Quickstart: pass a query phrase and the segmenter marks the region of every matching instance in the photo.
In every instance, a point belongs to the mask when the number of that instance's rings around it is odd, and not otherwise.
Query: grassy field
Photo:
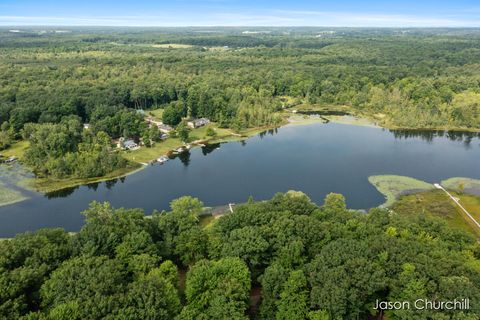
[[[20,192],[16,190],[13,190],[7,187],[2,183],[0,181],[0,206],[8,205],[28,199],[27,197],[26,197]]]
[[[147,115],[152,116],[155,120],[160,121],[162,121],[163,112],[164,110],[163,108],[159,108],[159,109],[152,110],[148,110],[147,113]]]
[[[23,140],[13,144],[11,147],[5,150],[1,151],[0,152],[4,157],[8,157],[15,156],[19,158],[22,158],[26,150],[28,149],[29,143],[28,141],[23,141]]]
[[[431,216],[442,218],[450,227],[468,232],[480,238],[480,233],[478,228],[474,227],[461,210],[442,190],[434,190],[432,191],[422,192],[403,196],[391,206],[391,209],[398,214],[409,215],[417,213],[422,213]],[[479,218],[480,206],[480,197],[478,197],[462,194],[464,195],[457,195],[460,199],[460,201],[471,214],[476,213],[476,218]]]
[[[462,206],[471,214],[476,221],[480,221],[480,196],[473,195],[461,193],[453,193],[452,195],[460,199],[459,201]],[[470,222],[471,221],[467,219],[467,221],[469,221]],[[478,231],[478,226],[477,229]]]
[[[401,196],[407,193],[430,190],[434,188],[433,185],[420,180],[409,177],[393,175],[380,175],[376,176],[371,176],[368,178],[369,182],[375,186],[379,192],[383,194],[386,198],[386,202],[381,206],[388,207],[394,204],[395,201]]]

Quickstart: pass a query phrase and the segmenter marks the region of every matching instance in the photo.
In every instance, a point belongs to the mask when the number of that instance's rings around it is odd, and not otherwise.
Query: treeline
[[[170,35],[129,31],[113,36],[107,32],[48,35],[33,38],[8,36],[12,45],[0,49],[0,123],[8,121],[17,133],[28,123],[59,123],[64,116],[77,115],[85,122],[90,122],[99,107],[116,108],[147,109],[174,105],[179,114],[208,118],[239,129],[261,125],[270,125],[280,122],[275,112],[287,106],[282,100],[287,95],[291,104],[304,103],[345,106],[366,114],[376,114],[389,124],[411,128],[446,127],[479,128],[480,122],[479,108],[480,94],[480,37],[471,34],[446,36],[427,32],[421,36],[384,32],[377,35],[372,31],[340,31],[326,38],[318,38],[309,31],[301,36],[298,29],[291,35],[271,35],[261,34],[244,36],[229,32],[204,35],[191,31],[184,34],[178,31]],[[191,43],[194,47],[181,49],[155,48],[154,43]],[[29,41],[44,44],[31,47],[23,45]],[[88,41],[96,35],[100,41]]]
[[[470,309],[461,311],[430,311],[400,310],[384,312],[388,319],[478,319],[480,315],[480,245],[471,235],[449,229],[444,222],[421,215],[412,215],[406,218],[381,209],[372,209],[369,214],[348,210],[342,195],[330,194],[320,208],[299,191],[276,195],[269,201],[247,203],[236,207],[233,213],[216,220],[206,227],[202,227],[198,218],[203,206],[199,200],[189,197],[173,200],[169,212],[155,212],[148,218],[141,209],[114,209],[107,203],[93,203],[84,213],[86,221],[80,232],[71,235],[60,229],[47,229],[18,235],[13,239],[0,241],[0,318],[7,319],[290,319],[365,319],[380,312],[373,309],[376,300],[409,301],[426,298],[441,301],[470,298]]]

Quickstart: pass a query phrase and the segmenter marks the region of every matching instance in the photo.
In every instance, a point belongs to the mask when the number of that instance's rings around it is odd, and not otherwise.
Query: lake
[[[45,227],[62,227],[70,231],[79,231],[84,221],[80,212],[86,209],[91,201],[109,201],[116,207],[142,207],[148,215],[154,210],[167,209],[171,200],[184,195],[191,195],[199,198],[208,206],[245,202],[250,195],[256,200],[269,199],[277,192],[292,190],[304,191],[316,203],[321,204],[325,196],[331,191],[345,195],[349,208],[364,209],[374,207],[384,202],[384,197],[367,181],[370,175],[392,174],[403,175],[434,183],[452,177],[463,177],[480,178],[480,140],[478,134],[429,131],[391,131],[379,128],[332,123],[324,124],[318,123],[303,126],[290,125],[255,136],[243,142],[233,142],[193,149],[162,165],[156,164],[128,177],[107,182],[84,186],[47,195],[29,192],[30,199],[16,204],[0,207],[0,237],[10,237],[19,232],[30,231]]]

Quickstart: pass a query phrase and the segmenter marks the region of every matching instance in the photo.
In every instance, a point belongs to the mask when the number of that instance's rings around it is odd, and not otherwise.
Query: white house
[[[130,140],[125,140],[123,144],[124,148],[128,150],[137,150],[139,148],[138,144],[133,141],[134,140],[128,139]]]

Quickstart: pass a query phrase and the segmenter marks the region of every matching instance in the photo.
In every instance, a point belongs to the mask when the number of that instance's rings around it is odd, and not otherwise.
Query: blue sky
[[[0,25],[65,25],[100,26],[334,26],[369,27],[480,27],[480,0],[455,0],[445,1],[441,0],[371,1],[336,0],[324,1],[310,1],[298,0],[294,1],[208,0],[179,0],[161,1],[145,0],[127,1],[119,0],[115,1],[87,0],[80,1],[52,0],[48,1],[0,0]]]

